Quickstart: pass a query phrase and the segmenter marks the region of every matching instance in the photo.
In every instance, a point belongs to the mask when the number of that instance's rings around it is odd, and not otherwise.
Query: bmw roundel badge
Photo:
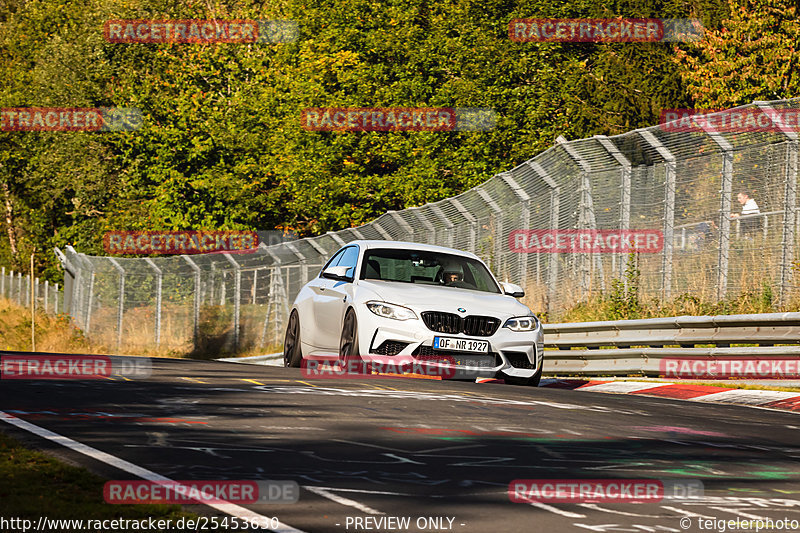
[[[462,313],[465,313],[466,311],[466,309],[461,307],[460,306],[457,310]]]

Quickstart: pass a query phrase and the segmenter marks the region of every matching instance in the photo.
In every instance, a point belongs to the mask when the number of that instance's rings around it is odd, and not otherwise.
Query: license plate
[[[433,349],[465,352],[480,353],[487,353],[489,350],[489,345],[488,341],[475,340],[458,338],[444,337],[434,337]]]

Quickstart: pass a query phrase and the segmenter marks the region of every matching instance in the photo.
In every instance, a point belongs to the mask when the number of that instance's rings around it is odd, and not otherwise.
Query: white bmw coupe
[[[540,322],[529,308],[515,299],[524,296],[522,288],[516,285],[498,282],[483,262],[474,254],[443,247],[406,242],[363,240],[349,243],[337,252],[323,268],[318,277],[307,283],[296,296],[288,321],[284,345],[285,366],[299,367],[306,358],[368,359],[372,356],[409,356],[427,360],[437,357],[446,358],[464,370],[475,369],[475,375],[498,377],[512,384],[539,386],[543,361],[543,334]]]

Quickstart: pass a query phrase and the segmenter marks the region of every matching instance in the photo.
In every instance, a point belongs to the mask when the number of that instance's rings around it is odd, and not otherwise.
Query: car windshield
[[[479,261],[463,256],[432,251],[395,249],[372,249],[366,251],[360,275],[360,279],[390,281],[459,288],[500,294],[500,289],[485,266]]]

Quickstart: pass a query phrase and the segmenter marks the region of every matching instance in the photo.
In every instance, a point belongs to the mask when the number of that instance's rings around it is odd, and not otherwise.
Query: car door
[[[336,281],[321,277],[321,271],[319,276],[308,283],[306,288],[311,291],[310,302],[310,316],[306,323],[310,325],[309,331],[303,331],[303,341],[318,349],[328,345],[330,341],[326,341],[326,332],[329,328],[327,324],[328,319],[327,315],[333,299],[338,297],[330,290]],[[335,266],[341,258],[346,249],[340,249],[323,268],[322,271],[331,266]]]
[[[320,287],[320,293],[316,305],[317,323],[319,328],[321,340],[320,347],[332,354],[338,354],[341,331],[345,310],[352,296],[352,281],[330,280],[323,278],[326,284]],[[332,263],[328,266],[348,266],[347,276],[354,280],[359,256],[359,248],[356,244],[343,249],[335,264]]]

